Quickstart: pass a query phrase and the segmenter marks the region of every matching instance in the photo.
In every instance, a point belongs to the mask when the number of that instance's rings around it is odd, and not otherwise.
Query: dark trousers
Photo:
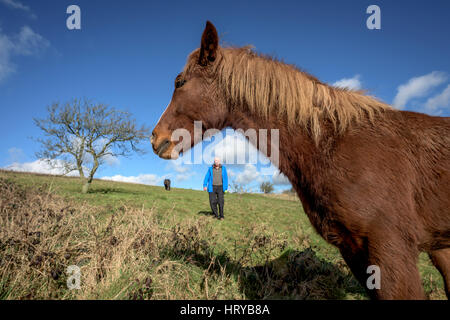
[[[213,185],[213,192],[209,192],[209,197],[210,205],[214,215],[217,217],[224,217],[223,213],[224,201],[224,194],[223,190],[222,185]],[[217,209],[217,205],[219,205],[219,216],[217,210]]]

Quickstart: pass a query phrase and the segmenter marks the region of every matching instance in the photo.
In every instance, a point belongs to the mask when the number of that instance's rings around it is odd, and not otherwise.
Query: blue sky
[[[171,98],[174,78],[183,67],[188,54],[199,45],[206,19],[212,21],[217,28],[223,44],[242,45],[252,44],[258,51],[273,55],[289,63],[293,63],[324,81],[333,84],[367,89],[369,93],[401,109],[418,111],[443,116],[450,116],[450,18],[450,1],[208,1],[128,1],[0,0],[0,131],[3,137],[0,141],[0,167],[44,171],[48,170],[33,155],[40,148],[31,138],[42,134],[33,124],[33,117],[45,117],[46,106],[56,101],[64,102],[76,97],[84,97],[130,111],[139,122],[153,128]],[[97,177],[114,177],[119,180],[161,184],[164,177],[170,177],[175,187],[200,189],[206,165],[185,165],[163,160],[150,152],[145,155],[115,159],[98,172]],[[259,170],[261,165],[232,166],[233,178],[252,189],[262,180],[275,179],[277,190],[289,188],[284,179],[276,174],[263,176]],[[66,7],[76,3],[81,9],[81,30],[67,30],[66,25]],[[372,3],[381,8],[381,30],[369,30],[366,26],[366,9]]]

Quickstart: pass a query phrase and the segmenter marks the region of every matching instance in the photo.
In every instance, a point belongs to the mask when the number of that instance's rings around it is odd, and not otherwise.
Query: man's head
[[[220,165],[220,158],[219,157],[215,157],[214,160],[214,166],[216,166],[216,167]]]

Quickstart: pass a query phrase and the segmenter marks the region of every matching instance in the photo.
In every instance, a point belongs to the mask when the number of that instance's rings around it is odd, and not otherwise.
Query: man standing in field
[[[214,163],[208,170],[206,174],[204,179],[203,186],[204,190],[209,192],[209,199],[211,208],[215,217],[221,220],[224,218],[223,210],[224,204],[224,194],[228,187],[228,178],[227,174],[226,167],[220,164],[220,159],[215,156]],[[217,205],[219,205],[219,215],[217,209]]]

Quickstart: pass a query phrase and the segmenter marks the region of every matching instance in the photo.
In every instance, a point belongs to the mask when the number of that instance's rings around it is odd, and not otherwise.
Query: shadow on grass
[[[118,188],[114,188],[108,187],[106,188],[90,188],[88,191],[89,194],[96,194],[100,193],[104,194],[113,193],[130,193],[127,191],[125,191]]]
[[[343,268],[318,257],[312,248],[309,247],[302,251],[294,250],[290,250],[284,253],[279,257],[262,265],[251,267],[242,268],[240,285],[243,292],[251,299],[346,299],[348,294],[357,294],[361,296],[366,296],[365,291],[351,274],[343,271]]]
[[[92,188],[92,187],[88,190],[88,194],[113,194],[111,193],[124,194],[134,195],[143,194],[148,194],[151,192],[145,191],[138,191],[134,190],[132,191],[120,188],[108,187],[102,188],[96,187]]]
[[[240,259],[232,258],[226,250],[217,254],[204,242],[198,248],[181,248],[173,247],[170,253],[178,257],[184,256],[186,262],[202,267],[210,278],[219,278],[225,274],[232,277],[238,281],[240,290],[247,299],[296,299],[300,300],[323,299],[346,299],[348,294],[352,294],[367,298],[364,290],[350,272],[345,270],[344,265],[336,265],[318,257],[313,248],[309,247],[301,251],[297,250],[287,250],[277,258],[260,265],[252,266],[242,263]],[[204,281],[201,287],[204,291]]]
[[[212,211],[199,211],[198,214],[208,216],[212,216],[214,215]]]

